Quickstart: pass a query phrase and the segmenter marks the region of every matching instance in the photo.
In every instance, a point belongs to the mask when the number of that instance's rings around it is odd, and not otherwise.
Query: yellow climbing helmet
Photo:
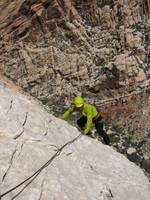
[[[84,99],[80,96],[76,96],[74,99],[74,103],[77,108],[78,106],[78,108],[83,106],[84,102]]]

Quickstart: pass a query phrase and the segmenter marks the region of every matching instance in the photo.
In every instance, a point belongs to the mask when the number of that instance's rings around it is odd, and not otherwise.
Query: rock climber
[[[82,129],[84,134],[87,135],[91,135],[90,129],[92,124],[93,122],[94,124],[99,136],[102,136],[105,143],[105,144],[109,145],[110,144],[110,140],[106,132],[104,131],[103,126],[103,122],[102,117],[100,112],[98,112],[96,107],[90,104],[86,103],[84,99],[80,96],[76,96],[73,103],[65,112],[61,117],[61,119],[65,119],[64,120],[68,119],[73,112],[79,112],[83,115],[77,120],[77,125]]]

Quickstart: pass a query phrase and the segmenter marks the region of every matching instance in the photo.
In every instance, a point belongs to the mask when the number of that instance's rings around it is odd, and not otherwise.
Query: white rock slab
[[[84,136],[83,136],[69,146],[65,147],[58,157],[46,168],[39,174],[31,184],[24,183],[23,186],[3,197],[2,200],[10,200],[14,199],[19,200],[104,200],[150,200],[150,185],[142,170],[133,163],[129,161],[122,155],[118,153],[110,147],[104,145],[98,141]],[[79,133],[77,129],[66,122],[56,118],[46,112],[42,106],[34,99],[18,92],[0,82],[0,189],[1,195],[30,176],[51,158],[62,145],[76,137]],[[17,197],[16,194],[26,186],[26,187]]]

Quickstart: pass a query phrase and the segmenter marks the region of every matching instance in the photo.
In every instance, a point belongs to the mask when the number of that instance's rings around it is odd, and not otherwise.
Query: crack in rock
[[[9,166],[4,175],[3,174],[2,183],[4,181],[7,175],[10,170],[10,168],[11,168],[13,163],[13,159],[17,150],[18,149],[15,149],[12,154],[10,161]]]
[[[16,135],[13,139],[15,139],[15,140],[19,138],[24,132],[24,127],[20,134]]]
[[[41,187],[40,195],[38,200],[41,200],[44,188],[44,183],[46,179],[47,175],[47,171],[46,170],[44,177],[42,181],[41,185],[40,189]]]
[[[114,197],[112,192],[110,188],[108,189],[110,196],[108,197],[111,197],[112,200],[113,198]]]
[[[58,151],[59,149],[59,147],[53,144],[47,144],[50,146],[55,147],[54,151]]]
[[[24,140],[21,144],[19,154],[18,152],[18,157],[19,157],[23,150],[23,146],[24,146],[27,140]]]
[[[45,124],[46,132],[45,130],[44,136],[47,136],[49,128],[49,124],[52,122],[51,118],[48,122],[48,123]]]
[[[22,125],[24,127],[27,121],[28,116],[28,112],[26,112],[25,119]]]
[[[48,127],[47,127],[45,132],[44,135],[45,136],[47,136],[48,132]]]
[[[10,105],[8,110],[7,113],[8,114],[12,108],[13,104],[13,99],[10,101]]]
[[[104,200],[114,200],[114,196],[110,188],[106,186],[100,193],[100,196],[103,197]]]
[[[17,139],[24,133],[24,127],[27,121],[28,116],[28,112],[26,112],[25,118],[23,124],[22,123],[23,129],[21,132],[22,133],[20,133],[13,138],[14,139],[16,140]]]

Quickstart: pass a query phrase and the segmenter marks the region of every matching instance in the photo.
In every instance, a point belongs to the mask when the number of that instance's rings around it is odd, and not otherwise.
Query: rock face
[[[3,74],[4,74],[18,84],[27,91],[44,102],[65,102],[75,94],[82,93],[89,96],[88,93],[94,96],[95,92],[98,100],[106,96],[114,96],[118,93],[122,94],[126,93],[149,86],[149,21],[150,5],[149,0],[120,0],[116,1],[108,0],[85,0],[73,0],[44,0],[12,1],[2,0],[0,6],[0,20],[1,52],[0,68]]]
[[[114,112],[110,124],[106,127],[112,134],[112,140],[119,151],[128,156],[127,151],[128,148],[135,148],[137,155],[131,154],[130,160],[135,161],[138,165],[144,167],[149,173],[149,164],[150,141],[149,132],[150,128],[149,117],[149,106],[150,66],[150,49],[149,45],[150,41],[150,0],[144,0],[66,0],[0,0],[0,72],[12,80],[33,96],[36,97],[49,106],[51,111],[57,112],[65,106],[69,105],[74,95],[81,94],[91,103],[95,103],[100,106],[101,100],[107,100],[111,99],[111,103],[108,108],[101,110],[107,112],[109,117]],[[136,94],[141,94],[142,98],[136,97]],[[133,100],[128,104],[126,99]]]
[[[111,148],[106,146],[99,142],[86,136],[82,136],[78,140],[64,148],[60,155],[57,156],[53,161],[50,166],[47,166],[29,185],[27,181],[19,188],[3,197],[2,200],[18,199],[19,200],[34,200],[39,199],[47,200],[58,199],[65,200],[63,199],[74,200],[79,199],[85,200],[89,199],[110,200],[114,199],[119,200],[148,200],[150,195],[149,184],[141,169],[134,164],[130,162],[122,155],[118,153]],[[76,128],[72,127],[68,123],[58,119],[47,113],[41,105],[32,98],[21,93],[1,81],[0,84],[0,135],[0,174],[1,194],[2,194],[27,178],[31,175],[50,159],[63,144],[75,138],[79,133]]]

